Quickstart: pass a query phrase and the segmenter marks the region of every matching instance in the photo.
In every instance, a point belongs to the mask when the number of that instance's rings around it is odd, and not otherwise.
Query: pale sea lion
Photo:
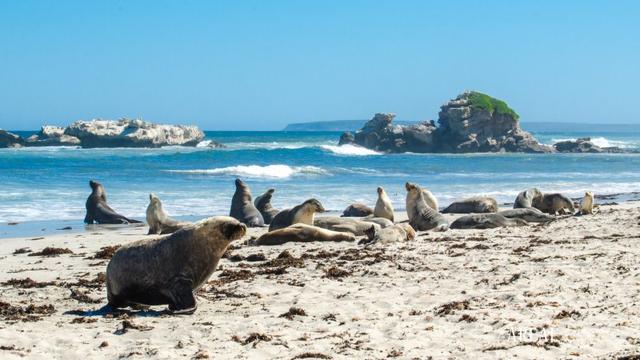
[[[589,214],[593,214],[593,207],[595,202],[593,192],[585,192],[585,195],[582,200],[580,206],[580,213],[583,215]]]
[[[510,219],[496,213],[487,213],[485,214],[481,214],[465,215],[455,220],[450,227],[452,229],[487,229],[500,227],[519,226],[524,226],[529,224],[522,219],[516,218]]]
[[[246,233],[247,227],[232,217],[213,217],[196,222],[169,235],[155,239],[143,240],[123,245],[114,254],[107,267],[106,278],[108,307],[119,308],[137,304],[144,305],[159,305],[168,304],[170,311],[177,314],[193,313],[197,307],[194,292],[201,287],[215,270],[220,259],[231,242],[241,238]]]
[[[298,223],[303,223],[309,225],[314,225],[314,216],[316,212],[324,212],[325,210],[321,203],[317,200],[312,198],[290,209],[286,209],[279,212],[273,219],[269,227],[269,231],[271,231],[289,226]]]
[[[324,216],[314,218],[314,226],[334,231],[343,232],[348,232],[353,234],[356,236],[364,236],[367,230],[373,227],[379,229],[382,227],[375,223],[358,219],[341,217]]]
[[[527,208],[532,207],[532,202],[533,204],[534,199],[538,199],[542,197],[542,192],[537,188],[531,188],[521,192],[518,194],[514,203],[514,209],[521,208]]]
[[[564,213],[566,209],[571,214],[575,213],[573,202],[570,198],[558,193],[553,193],[551,194],[545,194],[540,198],[535,200],[532,204],[533,206],[541,211],[552,215],[556,215],[558,213]]]
[[[415,239],[416,233],[412,226],[406,223],[401,223],[382,229],[377,229],[373,226],[366,231],[367,239],[359,242],[359,244],[364,244],[366,247],[378,243],[386,244],[388,243],[409,241]]]
[[[250,227],[259,227],[264,226],[264,220],[261,214],[254,205],[249,187],[240,179],[236,179],[235,182],[236,189],[232,199],[230,212],[230,216],[236,219]]]
[[[532,207],[523,208],[504,210],[497,213],[507,218],[518,218],[530,222],[542,223],[551,221],[556,219],[554,217],[544,213],[537,209]]]
[[[131,219],[119,214],[107,205],[106,193],[102,184],[96,181],[91,180],[89,183],[92,190],[92,192],[86,201],[86,214],[84,222],[88,224],[98,223],[99,224],[116,224],[137,223],[141,223],[141,221]]]
[[[314,242],[316,241],[325,242],[329,241],[334,242],[347,241],[351,242],[355,241],[355,235],[348,232],[341,232],[333,231],[314,226],[312,226],[302,223],[297,223],[290,226],[272,231],[264,234],[249,244],[258,246],[263,245],[278,245],[290,242]]]
[[[407,190],[406,205],[406,209],[410,225],[417,231],[424,231],[428,230],[441,231],[448,230],[449,224],[443,216],[426,204],[422,190],[418,185],[407,182],[405,186]]]
[[[360,220],[373,223],[380,225],[381,228],[385,228],[394,224],[392,221],[386,218],[380,217],[376,217],[372,215],[373,216],[369,216],[361,218],[360,219]]]
[[[155,194],[151,193],[149,196],[150,200],[149,204],[146,210],[146,219],[149,226],[149,230],[148,234],[167,234],[172,233],[190,224],[191,223],[178,221],[169,217],[164,210],[161,201]]]
[[[362,217],[367,216],[373,214],[373,210],[369,207],[363,204],[357,203],[356,203],[349,205],[343,212],[342,217]]]
[[[254,200],[254,204],[263,217],[264,223],[266,224],[270,224],[273,218],[280,211],[272,207],[271,202],[272,196],[276,189],[268,189],[265,193],[259,196]]]
[[[439,212],[439,205],[437,200],[433,194],[428,190],[424,188],[421,187],[423,193],[424,199],[427,205],[437,212]]]
[[[394,209],[390,199],[386,193],[383,187],[377,187],[378,198],[373,212],[373,216],[381,218],[385,218],[393,222],[394,220]]]
[[[463,214],[472,213],[494,213],[498,211],[498,205],[496,200],[490,197],[480,196],[461,200],[454,202],[442,211],[442,213],[465,213]]]

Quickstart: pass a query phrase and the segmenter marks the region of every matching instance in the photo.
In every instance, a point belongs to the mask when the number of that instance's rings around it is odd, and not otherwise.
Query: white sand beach
[[[594,215],[563,218],[546,225],[486,230],[452,230],[442,233],[421,233],[415,241],[363,249],[354,243],[291,243],[279,246],[250,247],[245,242],[267,229],[252,229],[249,235],[234,244],[209,281],[198,293],[198,308],[194,315],[171,316],[162,307],[95,316],[77,315],[106,305],[104,274],[109,256],[105,248],[149,237],[145,226],[109,228],[97,226],[84,233],[0,240],[0,359],[40,358],[71,359],[116,358],[277,359],[312,358],[324,359],[443,358],[615,358],[640,352],[640,202],[598,207]],[[52,256],[36,255],[47,247],[69,249],[69,253]]]

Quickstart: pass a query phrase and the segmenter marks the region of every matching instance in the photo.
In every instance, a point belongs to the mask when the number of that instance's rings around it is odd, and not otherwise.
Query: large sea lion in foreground
[[[124,245],[115,252],[107,267],[106,278],[108,305],[114,308],[120,308],[135,304],[146,305],[159,305],[168,304],[169,310],[177,314],[192,313],[197,309],[194,293],[210,276],[215,270],[219,260],[231,242],[241,238],[246,233],[247,227],[232,217],[212,217],[197,222],[169,235],[155,239],[138,241]]]
[[[412,226],[406,223],[401,223],[382,229],[377,229],[373,227],[370,228],[366,231],[367,239],[359,242],[359,244],[364,244],[366,247],[378,243],[385,244],[395,242],[400,242],[409,241],[415,239],[416,233]]]
[[[100,224],[116,224],[139,223],[141,221],[130,219],[116,212],[110,207],[107,204],[106,192],[105,191],[103,185],[96,181],[92,180],[89,182],[92,192],[86,201],[86,215],[84,221],[87,224],[93,224],[94,222]]]
[[[542,197],[542,192],[537,188],[531,188],[521,192],[518,194],[514,203],[514,209],[523,208],[527,208],[532,207],[533,201]]]
[[[269,227],[269,231],[271,231],[286,227],[297,223],[301,223],[309,225],[314,225],[314,216],[316,212],[324,212],[325,210],[321,203],[317,200],[312,198],[290,209],[286,209],[279,212],[273,219]]]
[[[575,213],[573,202],[570,198],[561,194],[557,193],[550,194],[545,194],[540,198],[536,199],[532,204],[533,206],[541,211],[552,215],[556,215],[558,213],[564,213],[566,209],[570,214]]]
[[[487,229],[500,227],[517,226],[524,226],[529,224],[525,221],[518,218],[510,219],[496,213],[487,213],[485,214],[481,214],[465,215],[455,220],[450,226],[451,229]]]
[[[424,195],[421,188],[418,185],[407,182],[405,186],[407,190],[406,203],[406,209],[409,220],[409,224],[417,231],[424,231],[428,230],[441,231],[447,231],[449,224],[445,218],[435,210],[428,206],[424,199]]]
[[[373,212],[373,216],[378,217],[385,218],[393,222],[394,220],[394,209],[390,200],[383,187],[377,187],[378,198]]]
[[[271,202],[272,196],[276,189],[268,189],[265,193],[259,196],[254,200],[254,204],[263,217],[264,223],[266,224],[270,224],[273,218],[279,211],[271,206]]]
[[[350,205],[343,211],[342,217],[361,217],[368,216],[372,214],[373,214],[373,210],[369,207],[363,204],[359,203],[355,203]]]
[[[264,226],[264,220],[261,214],[254,205],[249,187],[240,179],[236,179],[235,182],[236,189],[232,199],[230,212],[230,216],[236,219],[250,227],[259,227]]]
[[[297,223],[290,226],[272,231],[264,234],[249,244],[258,246],[263,245],[278,245],[290,242],[314,242],[316,241],[325,242],[329,241],[334,242],[347,241],[351,242],[355,241],[355,235],[347,232],[341,232],[333,231],[314,226],[312,226],[302,223]]]
[[[343,232],[348,232],[353,234],[356,236],[364,236],[367,230],[373,227],[381,230],[381,226],[373,222],[358,219],[341,217],[332,217],[330,216],[322,217],[316,217],[314,220],[314,226],[334,231]]]
[[[191,223],[178,221],[169,217],[164,210],[160,199],[153,193],[149,194],[150,201],[146,211],[146,221],[149,226],[149,230],[148,234],[167,234],[172,233],[190,224]]]
[[[518,218],[528,222],[543,223],[555,220],[555,217],[544,213],[537,209],[532,207],[523,208],[504,210],[496,213],[510,219]]]
[[[490,197],[479,196],[461,200],[454,202],[442,211],[442,213],[462,213],[466,214],[471,213],[494,213],[498,211],[498,205],[496,200]]]
[[[585,192],[585,194],[581,202],[580,207],[580,214],[584,215],[589,214],[593,214],[593,207],[595,202],[593,192]]]

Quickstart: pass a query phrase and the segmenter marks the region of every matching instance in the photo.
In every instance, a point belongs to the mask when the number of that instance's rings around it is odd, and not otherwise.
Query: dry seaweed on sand
[[[55,285],[55,282],[38,282],[28,277],[23,279],[17,279],[13,278],[7,281],[2,283],[3,286],[11,286],[17,288],[43,288],[43,287]]]
[[[462,301],[455,301],[444,304],[436,308],[435,314],[439,316],[443,316],[453,314],[459,310],[469,310],[469,300],[464,300]]]
[[[98,251],[91,257],[88,258],[91,259],[111,259],[116,251],[122,246],[120,245],[112,245],[114,246],[109,246],[101,247],[99,251]]]
[[[28,255],[29,256],[41,256],[50,257],[57,256],[63,254],[73,254],[73,253],[70,249],[66,248],[45,247],[44,249],[38,252],[33,252]]]
[[[279,316],[279,317],[289,319],[287,320],[292,320],[296,316],[307,316],[307,315],[304,309],[295,307],[291,307],[287,312],[280,315]]]
[[[333,266],[329,268],[324,270],[326,272],[325,273],[324,277],[329,278],[340,278],[349,276],[353,273],[351,271],[339,268],[335,266]]]
[[[247,345],[251,343],[252,343],[254,348],[258,345],[257,344],[263,341],[268,342],[272,340],[272,337],[266,334],[264,334],[255,332],[250,334],[244,339],[242,339],[237,335],[232,336],[232,340],[239,343],[243,345]]]
[[[21,321],[25,322],[32,321],[38,321],[42,319],[42,316],[47,316],[53,314],[55,310],[54,306],[50,304],[42,305],[38,305],[30,304],[26,306],[14,305],[1,301],[0,302],[0,315],[4,320],[15,321]]]

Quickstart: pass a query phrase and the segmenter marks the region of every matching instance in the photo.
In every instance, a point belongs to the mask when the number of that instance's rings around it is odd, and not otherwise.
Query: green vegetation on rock
[[[503,101],[482,93],[471,91],[468,96],[468,100],[471,107],[474,108],[486,110],[491,113],[497,112],[499,114],[509,115],[517,120],[520,116],[513,110]]]

